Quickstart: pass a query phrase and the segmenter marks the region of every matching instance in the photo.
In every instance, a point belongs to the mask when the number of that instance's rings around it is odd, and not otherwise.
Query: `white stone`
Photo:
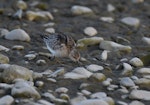
[[[107,41],[103,40],[100,42],[100,46],[98,46],[102,49],[112,51],[120,51],[131,52],[131,49],[133,49],[129,46],[122,45],[118,43],[111,41]]]
[[[133,69],[131,65],[127,63],[123,63],[123,70],[121,74],[123,75],[127,75],[132,73]]]
[[[150,68],[142,68],[137,71],[137,72],[141,74],[150,74]]]
[[[23,50],[24,48],[24,46],[20,45],[15,45],[11,48],[14,50]]]
[[[32,60],[36,58],[36,54],[28,54],[23,57],[27,58],[28,60]]]
[[[86,65],[86,69],[92,72],[100,71],[104,69],[102,66],[94,64],[91,64],[87,66]]]
[[[135,82],[136,84],[141,85],[146,85],[150,84],[150,79],[145,78],[141,78],[137,80],[135,80]]]
[[[150,101],[150,91],[144,90],[132,90],[129,96],[130,99],[134,99],[143,100]]]
[[[4,51],[7,52],[11,49],[5,47],[1,45],[0,46],[0,51]]]
[[[108,56],[108,52],[110,51],[105,50],[101,53],[100,58],[104,61],[106,61]]]
[[[110,12],[111,12],[115,11],[115,7],[111,4],[108,4],[107,7],[107,11]]]
[[[55,91],[55,92],[60,93],[67,93],[68,91],[68,89],[64,87],[59,87],[61,88],[57,88]]]
[[[78,15],[85,14],[93,13],[93,12],[90,8],[83,6],[76,5],[71,7],[71,11],[74,15]]]
[[[58,77],[56,76],[64,75],[65,70],[64,67],[62,67],[60,68],[54,72],[49,75],[48,77]]]
[[[32,21],[40,19],[47,20],[53,20],[54,18],[50,12],[46,11],[40,11],[36,12],[32,11],[27,11],[26,14],[27,19],[31,21]]]
[[[45,100],[38,100],[38,103],[40,103],[40,105],[55,105]],[[36,103],[35,105],[37,105]]]
[[[129,105],[125,102],[121,101],[117,101],[117,105]]]
[[[81,92],[86,96],[88,96],[92,94],[91,92],[86,90],[82,90]]]
[[[148,45],[150,45],[150,38],[148,37],[143,37],[142,40],[144,42]]]
[[[49,23],[47,23],[42,26],[46,27],[51,27],[55,25],[55,23],[51,22]]]
[[[93,73],[90,77],[90,79],[96,81],[101,82],[105,80],[106,78],[106,76],[102,73]]]
[[[111,23],[115,20],[111,17],[101,17],[100,20],[106,22]]]
[[[87,27],[84,29],[84,33],[89,36],[94,36],[98,33],[97,30],[93,27]]]
[[[34,87],[26,81],[22,80],[18,81],[17,81],[11,91],[11,95],[15,96],[16,97],[25,97],[30,98],[28,97],[33,98],[39,99],[40,98],[40,94],[36,91]]]
[[[0,88],[3,89],[7,89],[5,90],[10,89],[13,87],[13,84],[0,83]]]
[[[144,2],[144,0],[132,0],[133,3],[140,3]]]
[[[135,86],[134,82],[128,77],[123,77],[122,79],[121,77],[120,84],[126,87],[131,87]]]
[[[107,94],[104,92],[99,92],[92,94],[90,97],[94,99],[102,99],[107,97]]]
[[[18,78],[21,78],[27,80],[32,80],[32,72],[28,69],[24,67],[16,65],[10,65],[6,66],[8,65],[4,66],[2,64],[2,67],[4,67],[4,71],[2,73],[1,77],[4,82],[8,83],[13,81]]]
[[[16,40],[25,41],[29,42],[30,41],[30,37],[24,30],[20,29],[15,29],[11,31],[4,36],[6,38],[4,39],[12,40]]]
[[[100,43],[103,39],[102,37],[92,37],[90,38],[83,38],[78,40],[77,43],[77,47],[85,47],[89,45],[95,45]]]
[[[143,66],[143,63],[139,58],[135,57],[133,58],[129,61],[131,65],[136,66],[134,67],[139,67]]]
[[[42,65],[46,64],[46,61],[42,59],[40,59],[36,61],[37,66],[38,65]]]
[[[44,84],[44,82],[42,81],[36,81],[35,85],[38,87],[42,87]]]
[[[0,100],[0,105],[12,105],[14,101],[14,98],[12,96],[8,95],[1,97]]]
[[[121,18],[121,22],[127,25],[137,27],[140,25],[140,20],[136,18],[132,17],[126,17],[122,19]]]
[[[47,92],[45,93],[41,96],[45,96],[44,97],[49,99],[49,100],[53,102],[56,98],[53,94]]]
[[[45,31],[49,33],[55,33],[55,29],[53,28],[46,28]]]
[[[132,101],[132,102],[128,104],[130,105],[145,105],[145,104],[139,101]]]
[[[101,83],[105,86],[109,86],[111,84],[112,80],[111,78],[107,78],[106,80]]]
[[[78,67],[73,70],[71,71],[73,72],[69,72],[65,74],[64,73],[64,78],[77,79],[88,78],[93,74],[84,68],[82,67]]]
[[[0,37],[2,37],[8,33],[10,32],[8,30],[4,28],[0,28]]]
[[[72,104],[75,105],[110,105],[108,103],[102,100],[96,99],[87,99],[89,100],[85,100],[78,103],[76,104]]]
[[[22,19],[23,13],[22,9],[20,9],[12,16],[17,19]]]
[[[26,2],[25,2],[22,0],[18,0],[16,4],[16,6],[20,9],[24,10],[27,9],[27,5]]]

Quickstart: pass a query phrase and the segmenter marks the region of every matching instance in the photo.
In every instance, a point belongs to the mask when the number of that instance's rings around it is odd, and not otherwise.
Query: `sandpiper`
[[[72,61],[77,62],[79,62],[80,56],[80,55],[76,48],[76,44],[72,37],[70,36],[68,36],[62,33],[52,33],[50,34],[46,33],[42,33],[44,34],[40,34],[40,35],[43,39],[48,49],[51,53],[53,55],[53,59],[55,57],[69,57]]]

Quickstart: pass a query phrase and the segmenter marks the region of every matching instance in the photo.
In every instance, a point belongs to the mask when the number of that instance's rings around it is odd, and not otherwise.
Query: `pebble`
[[[17,19],[22,19],[23,13],[22,9],[20,9],[12,16]]]
[[[144,0],[130,0],[134,3],[140,3],[144,2]]]
[[[70,97],[66,94],[62,93],[60,96],[61,99],[69,101],[70,99]]]
[[[98,33],[96,29],[93,27],[86,27],[84,30],[84,34],[88,35],[89,36],[94,36]]]
[[[6,38],[4,39],[13,40],[25,41],[29,42],[30,41],[30,37],[24,30],[20,29],[15,29],[11,31],[4,36]]]
[[[111,84],[112,80],[111,78],[107,78],[106,80],[102,82],[103,86],[109,86]]]
[[[8,95],[1,97],[0,100],[0,105],[12,105],[14,101],[14,98],[12,96]]]
[[[133,101],[130,103],[128,104],[131,105],[145,105],[145,104],[139,101],[135,101],[137,100]]]
[[[108,41],[102,40],[100,43],[99,47],[102,49],[110,51],[120,51],[129,52],[127,53],[131,52],[131,48],[132,49],[130,46],[126,46],[112,41]]]
[[[27,11],[26,14],[26,16],[29,21],[39,20],[43,19],[41,20],[53,20],[54,18],[52,14],[50,12],[46,11],[40,11],[36,12],[32,11]]]
[[[57,98],[52,94],[47,92],[45,94],[44,92],[42,96],[48,99],[53,102],[55,102],[53,101]]]
[[[53,28],[46,28],[45,31],[49,33],[55,33],[55,29]]]
[[[0,45],[0,51],[4,51],[7,52],[11,49],[5,47],[5,46]]]
[[[135,80],[135,83],[138,85],[142,85],[142,86],[146,85],[150,86],[150,79],[145,78],[141,78],[137,80]]]
[[[5,64],[9,63],[9,58],[6,56],[0,53],[0,64]]]
[[[90,80],[97,81],[97,82],[101,82],[105,80],[106,78],[106,76],[102,73],[95,73],[90,76]]]
[[[27,5],[26,2],[25,2],[22,0],[18,0],[16,4],[16,5],[19,9],[26,10],[27,9]]]
[[[112,12],[115,11],[116,8],[111,4],[108,4],[107,6],[107,10],[108,12]]]
[[[89,64],[91,65],[86,66],[86,69],[92,72],[95,72],[100,71],[104,69],[102,66],[94,64]]]
[[[32,72],[28,69],[24,67],[16,65],[11,65],[7,66],[5,69],[4,67],[4,71],[0,74],[2,74],[1,77],[3,81],[4,82],[9,83],[13,81],[18,78],[21,78],[25,80],[32,80]]]
[[[40,59],[36,61],[36,64],[40,66],[43,65],[47,64],[46,63],[46,61],[42,59]]]
[[[104,92],[99,92],[92,94],[90,97],[94,99],[102,99],[107,97],[107,94]]]
[[[96,45],[100,43],[103,39],[102,37],[91,37],[89,38],[83,38],[78,40],[77,43],[77,47],[87,47],[89,45]]]
[[[150,45],[150,38],[148,37],[143,37],[142,40],[144,42],[148,45]]]
[[[88,96],[92,94],[91,92],[86,90],[82,90],[81,92],[86,96]]]
[[[45,27],[52,27],[56,24],[54,22],[50,22],[43,25]]]
[[[54,104],[42,99],[37,101],[39,102],[38,103],[40,104],[33,104],[36,105],[54,105]]]
[[[146,68],[142,68],[136,71],[139,73],[142,74],[150,74],[150,68],[148,68],[144,67]]]
[[[48,81],[55,83],[57,82],[57,80],[53,78],[47,78]]]
[[[101,21],[110,23],[114,22],[114,19],[111,17],[101,17],[100,19]]]
[[[15,45],[11,48],[14,50],[24,50],[24,46],[20,45]]]
[[[36,58],[36,54],[28,54],[23,57],[27,58],[28,60],[32,60]]]
[[[78,67],[73,70],[71,71],[73,72],[69,72],[65,74],[64,73],[64,78],[76,79],[89,78],[92,74],[92,73],[88,71],[88,70],[83,67]]]
[[[123,77],[122,79],[121,77],[120,84],[126,87],[131,87],[135,86],[135,83],[132,81],[133,80],[128,77]]]
[[[117,101],[117,105],[129,105],[125,102],[121,101]]]
[[[36,81],[35,85],[38,87],[42,87],[44,84],[44,82],[42,81]]]
[[[93,13],[92,9],[91,9],[87,7],[78,5],[75,5],[71,7],[71,10],[72,14],[77,15],[88,14],[91,13],[89,14]]]
[[[106,61],[108,56],[108,52],[110,51],[104,50],[101,54],[100,56],[101,60]]]
[[[9,31],[8,30],[4,28],[0,28],[0,37],[2,37],[9,33]]]
[[[140,20],[136,18],[132,17],[126,17],[122,19],[121,18],[121,22],[127,25],[137,27],[140,25]]]
[[[143,100],[150,101],[150,91],[144,90],[132,90],[129,96],[130,100],[131,99]]]
[[[6,89],[4,90],[11,89],[13,86],[13,84],[0,83],[0,89]]]
[[[55,92],[60,93],[67,93],[68,91],[68,89],[64,87],[60,87],[56,89]]]
[[[62,67],[58,68],[55,72],[51,73],[48,77],[54,77],[52,78],[59,76],[64,75],[65,71],[64,67]]]
[[[24,97],[28,98],[32,98],[39,99],[41,97],[39,93],[37,92],[33,86],[26,81],[22,80],[17,81],[14,85],[14,86],[11,91],[11,95],[15,97],[19,97],[26,98]]]
[[[76,104],[73,105],[110,105],[108,103],[102,100],[96,99],[87,99],[89,100],[85,100],[80,102]]]
[[[133,58],[129,61],[131,65],[132,65],[136,67],[142,67],[143,65],[143,63],[139,58],[135,57]]]
[[[123,63],[123,70],[121,74],[125,76],[126,75],[131,75],[133,70],[132,66],[131,65],[127,63]]]

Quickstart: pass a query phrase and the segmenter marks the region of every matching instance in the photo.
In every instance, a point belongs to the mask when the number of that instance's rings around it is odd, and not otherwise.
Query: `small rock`
[[[71,9],[72,14],[77,15],[79,15],[92,13],[94,12],[89,8],[84,6],[74,5],[76,6],[72,6]]]
[[[123,70],[121,74],[125,76],[125,75],[128,76],[126,75],[131,75],[133,70],[131,65],[127,63],[123,63]]]
[[[121,18],[121,22],[127,25],[137,27],[140,25],[140,20],[136,18],[132,17],[126,17],[122,19]]]
[[[16,40],[25,41],[29,42],[30,41],[30,37],[24,30],[20,29],[15,29],[11,31],[4,36],[6,38],[4,39],[12,40]]]
[[[120,84],[126,87],[131,87],[135,86],[134,82],[128,77],[123,77],[122,79],[121,77]]]
[[[137,72],[141,74],[150,74],[150,68],[142,68],[137,71]]]
[[[89,36],[94,36],[98,33],[97,30],[93,27],[87,27],[84,29],[84,33]]]
[[[0,105],[12,105],[14,101],[14,98],[12,96],[8,95],[1,97],[0,100]]]
[[[55,33],[55,29],[53,28],[46,28],[45,31],[49,33]]]
[[[128,105],[145,105],[145,104],[139,101],[133,101]]]
[[[69,72],[65,74],[64,73],[64,78],[77,79],[88,78],[93,74],[84,68],[82,67],[78,67],[73,70],[71,71],[73,72]]]
[[[30,85],[27,81],[21,80],[19,81],[17,81],[11,91],[11,94],[15,97],[21,97],[32,98],[39,99],[41,97],[40,94],[36,91],[34,87]]]
[[[26,68],[21,66],[15,65],[10,65],[5,68],[4,69],[1,75],[2,80],[7,83],[9,83],[13,81],[18,78],[21,78],[27,80],[32,80],[32,72]]]
[[[66,94],[62,93],[60,96],[61,99],[69,101],[70,99],[70,97]]]
[[[82,90],[81,92],[86,96],[88,96],[92,94],[92,93],[86,90]]]
[[[53,20],[54,18],[50,12],[44,11],[40,11],[36,12],[32,11],[27,11],[26,14],[26,16],[29,21],[39,20],[43,19],[41,20]]]
[[[142,40],[144,42],[148,45],[150,45],[150,38],[148,37],[143,37]]]
[[[90,76],[90,80],[101,82],[105,80],[106,78],[106,76],[104,74],[100,73],[95,73]]]
[[[32,60],[36,58],[36,54],[28,54],[23,57],[27,58],[28,60]]]
[[[42,81],[36,81],[35,85],[38,87],[42,87],[44,84],[44,82]]]
[[[135,57],[133,58],[129,61],[131,65],[136,66],[134,67],[139,67],[143,66],[143,63],[139,58]]]
[[[134,99],[143,100],[150,101],[150,91],[142,90],[132,90],[129,96],[130,99]]]
[[[55,92],[60,93],[67,93],[68,91],[68,89],[64,87],[59,87],[61,88],[57,88],[55,91]]]
[[[56,103],[56,105],[67,105],[68,101],[61,99],[55,98],[54,103]]]
[[[111,4],[108,4],[107,7],[107,11],[110,12],[111,12],[115,11],[115,7]]]
[[[135,83],[138,85],[145,86],[143,85],[148,85],[149,88],[150,84],[150,79],[143,78],[139,78],[141,79],[135,80]]]
[[[20,9],[12,16],[17,19],[22,19],[23,13],[22,9]]]
[[[0,46],[0,51],[4,51],[7,52],[11,49],[5,47],[1,45]]]
[[[73,105],[110,105],[108,103],[102,100],[96,99],[87,99],[89,100],[85,100],[80,102],[76,104]]]
[[[55,72],[51,73],[48,77],[56,77],[64,74],[65,70],[64,67],[59,67],[61,68],[58,68]]]
[[[49,99],[50,101],[55,102],[53,101],[57,98],[52,94],[47,92],[42,95],[42,96]]]
[[[38,100],[38,103],[40,104],[34,104],[37,105],[55,105],[45,100]]]
[[[39,60],[38,61],[37,59],[36,64],[42,66],[40,65],[45,65],[46,63],[46,61],[42,59]]]
[[[6,56],[2,54],[0,54],[0,64],[5,64],[9,63],[9,58]]]
[[[110,51],[104,50],[101,54],[100,56],[101,60],[106,61],[108,56],[108,52]]]
[[[53,78],[47,78],[48,81],[55,83],[57,82],[57,80]]]
[[[92,94],[90,97],[94,99],[102,99],[107,97],[107,94],[104,92],[99,92]]]
[[[101,83],[105,86],[109,86],[111,84],[112,80],[111,78],[107,78],[106,80]]]
[[[11,48],[14,50],[23,50],[24,48],[24,46],[20,45],[15,45]]]
[[[16,5],[19,9],[26,10],[27,9],[27,5],[26,2],[25,2],[22,0],[18,0],[16,4]]]
[[[127,53],[131,52],[131,49],[133,49],[129,46],[122,45],[114,42],[112,41],[108,41],[102,40],[100,43],[99,47],[102,49],[112,51],[120,51],[129,52]]]
[[[10,32],[6,29],[2,28],[0,28],[0,37],[2,37],[9,33]]]
[[[121,101],[117,101],[117,105],[129,105],[125,102]]]
[[[34,72],[33,71],[32,76],[34,80],[40,78],[44,77],[43,76],[43,74],[41,73]]]
[[[11,89],[13,86],[13,84],[0,83],[0,89],[6,89],[4,90]]]
[[[140,3],[144,2],[144,0],[130,0],[134,3]]]
[[[106,22],[111,23],[115,20],[111,17],[101,17],[100,20]]]
[[[89,45],[95,45],[100,43],[103,39],[102,37],[90,37],[92,38],[87,38],[79,39],[77,42],[77,47],[85,47]]]
[[[100,71],[104,69],[103,67],[95,64],[91,64],[87,66],[86,69],[92,72],[96,72],[100,70]]]
[[[55,23],[51,22],[49,23],[47,23],[42,26],[46,27],[51,27],[55,25]]]
[[[78,105],[78,103],[80,103],[82,101],[86,100],[86,97],[82,95],[78,95],[78,96],[70,100],[71,104],[72,105]]]

